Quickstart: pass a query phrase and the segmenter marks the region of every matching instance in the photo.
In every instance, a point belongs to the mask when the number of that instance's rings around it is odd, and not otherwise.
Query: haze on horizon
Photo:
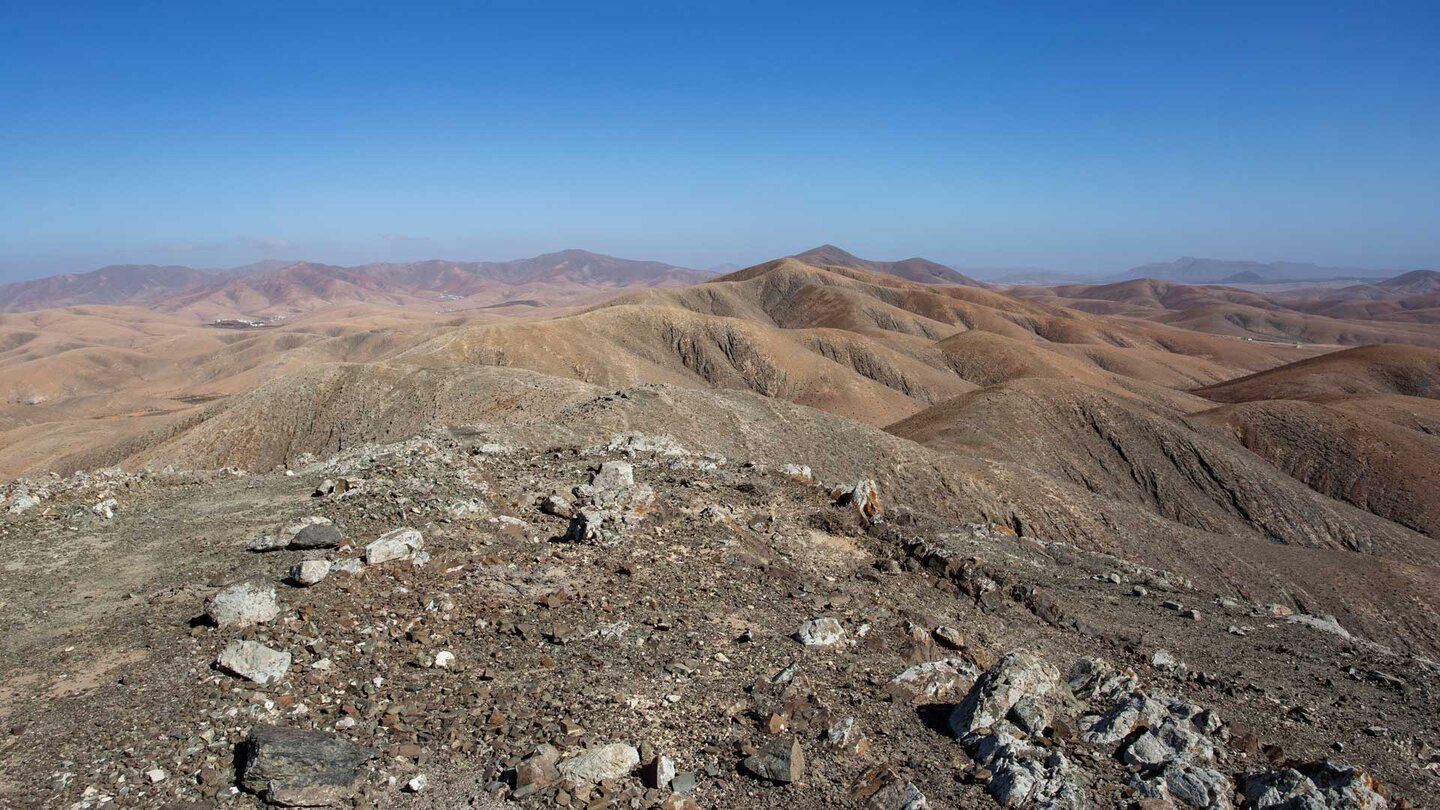
[[[895,259],[917,254],[962,267],[1041,267],[1098,274],[1185,255],[1389,268],[1440,267],[1439,57],[1440,12],[1431,2],[1216,4],[1207,5],[931,3],[897,9],[829,4],[770,8],[760,5],[440,4],[387,8],[192,5],[6,4],[0,59],[0,282],[129,261],[219,268],[273,257],[343,263],[434,258],[507,260],[572,247],[699,268],[754,262],[831,241],[861,255]]]

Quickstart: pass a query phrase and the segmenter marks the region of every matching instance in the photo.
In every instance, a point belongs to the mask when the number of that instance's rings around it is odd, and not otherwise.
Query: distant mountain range
[[[398,263],[378,262],[346,267],[306,261],[266,260],[235,268],[204,270],[181,266],[113,265],[93,271],[0,285],[0,311],[16,312],[79,305],[123,305],[192,312],[204,318],[293,314],[345,301],[407,306],[462,299],[476,306],[508,305],[518,300],[551,304],[581,304],[618,290],[646,287],[678,287],[716,279],[716,273],[651,261],[630,260],[574,249],[523,259],[500,262],[461,262],[437,260]],[[865,260],[829,244],[796,255],[813,264],[850,267],[884,273],[923,283],[981,285],[974,280],[943,265],[919,257],[893,262]]]
[[[646,287],[679,287],[715,279],[722,268],[698,270],[658,262],[630,260],[574,249],[504,262],[462,262],[439,260],[370,263],[349,267],[302,261],[269,259],[234,268],[205,270],[175,265],[111,265],[88,273],[66,274],[0,285],[0,312],[16,312],[79,305],[124,305],[193,313],[201,317],[272,316],[310,311],[337,303],[369,303],[404,307],[462,300],[471,306],[508,305],[516,301],[577,305],[597,301],[619,290]],[[1102,280],[1154,279],[1186,284],[1253,284],[1337,281],[1377,282],[1395,273],[1292,262],[1263,262],[1185,257],[1174,261],[1145,264]],[[828,243],[793,256],[815,266],[846,267],[886,274],[918,283],[986,287],[985,283],[948,266],[919,257],[894,261],[866,260]],[[1054,284],[1069,277],[1034,267],[987,274],[1004,276],[1000,284]],[[1432,283],[1422,270],[1412,281],[1421,286]]]
[[[85,304],[132,305],[174,310],[191,309],[202,312],[249,312],[256,315],[268,310],[305,310],[342,300],[400,304],[420,300],[443,300],[487,293],[496,300],[509,299],[511,292],[532,292],[538,287],[596,290],[689,285],[713,278],[710,273],[657,262],[628,260],[579,250],[567,250],[530,258],[504,262],[457,262],[436,260],[404,263],[371,263],[350,268],[305,261],[267,260],[236,268],[207,271],[182,266],[114,265],[86,273],[70,274],[0,285],[0,311],[22,311]]]
[[[1196,284],[1231,284],[1380,279],[1393,275],[1399,271],[1324,266],[1308,263],[1210,259],[1191,257],[1183,257],[1170,262],[1158,262],[1141,265],[1111,279],[1118,280],[1148,278]]]

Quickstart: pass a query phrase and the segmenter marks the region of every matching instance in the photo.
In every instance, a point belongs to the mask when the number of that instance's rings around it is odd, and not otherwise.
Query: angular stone
[[[396,560],[404,560],[413,557],[424,545],[422,533],[412,528],[398,528],[385,533],[365,547],[365,561],[368,566]]]
[[[215,661],[218,666],[236,675],[262,685],[277,682],[283,678],[291,664],[293,658],[289,653],[276,650],[254,641],[246,640],[233,641],[224,648]]]
[[[559,764],[559,772],[564,776],[583,783],[594,783],[624,777],[633,771],[640,763],[639,752],[635,747],[622,743],[614,743],[589,749]]]
[[[1371,774],[1362,768],[1324,761],[1303,765],[1301,770],[1329,800],[1333,808],[1356,808],[1360,810],[1383,810],[1392,806],[1380,792],[1378,783]]]
[[[969,662],[956,658],[948,658],[943,660],[923,662],[910,667],[893,678],[885,690],[892,695],[911,701],[933,700],[960,689],[970,689],[979,671]]]
[[[865,806],[874,810],[928,810],[929,806],[925,796],[912,782],[907,781],[889,767],[877,767],[866,771],[852,789],[853,796],[865,802]]]
[[[364,563],[362,559],[357,557],[352,557],[336,563],[332,567],[333,571],[347,574],[352,576],[361,574],[364,570]]]
[[[1023,698],[1046,701],[1060,690],[1059,672],[1054,666],[1030,653],[1017,651],[1007,654],[977,680],[950,718],[950,725],[957,737],[964,737],[972,732],[992,727],[1000,723]]]
[[[932,634],[937,642],[948,649],[955,650],[960,650],[964,648],[965,644],[963,635],[957,628],[946,626],[940,626],[935,628]]]
[[[745,758],[741,763],[742,769],[753,776],[779,783],[789,783],[798,781],[803,777],[805,766],[804,754],[798,739],[794,737],[781,737],[773,740],[757,752]]]
[[[817,647],[830,646],[843,641],[845,634],[844,630],[839,621],[831,617],[819,617],[805,622],[796,630],[795,639],[807,646]]]
[[[816,482],[812,471],[809,466],[798,464],[786,464],[781,467],[781,473],[803,484],[812,484]]]
[[[1264,773],[1248,775],[1241,780],[1241,792],[1248,805],[1263,810],[1282,806],[1305,808],[1315,807],[1324,808],[1325,802],[1318,789],[1310,780],[1294,768]]]
[[[634,469],[633,465],[627,462],[613,461],[607,461],[602,464],[600,469],[592,478],[591,486],[596,489],[597,493],[610,493],[627,491],[635,486]]]
[[[519,763],[516,767],[515,788],[512,795],[516,798],[522,798],[535,793],[560,779],[560,773],[557,766],[561,756],[559,749],[549,744],[542,744],[534,752]]]
[[[1083,795],[1067,759],[1058,751],[1052,751],[1047,755],[1043,750],[1030,747],[1015,749],[1005,747],[987,764],[993,774],[987,788],[989,795],[1003,807],[1081,808],[1093,806]]]
[[[290,549],[309,550],[333,548],[339,545],[343,535],[335,526],[327,522],[307,525],[297,531],[289,543]]]
[[[1183,806],[1200,810],[1228,810],[1232,807],[1231,796],[1234,790],[1229,778],[1213,769],[1187,766],[1172,765],[1167,767],[1160,777],[1173,801]]]
[[[572,504],[564,498],[557,495],[552,494],[542,499],[540,506],[541,511],[546,514],[557,517],[568,519],[572,517],[574,513],[574,508]]]
[[[292,581],[304,586],[314,585],[325,579],[330,572],[331,566],[330,562],[326,560],[305,560],[291,567],[289,576]]]
[[[326,806],[349,799],[357,792],[363,780],[360,768],[372,755],[368,752],[332,733],[302,730],[275,726],[258,726],[251,729],[240,751],[239,786],[271,803],[286,806]]]
[[[1120,754],[1123,762],[1145,769],[1153,769],[1172,762],[1182,765],[1193,765],[1208,764],[1213,758],[1213,747],[1204,736],[1184,728],[1168,719],[1158,726],[1147,729],[1134,739]]]
[[[879,495],[877,482],[869,478],[859,480],[851,492],[849,502],[849,506],[854,509],[862,521],[867,523],[872,522],[882,516],[884,511],[883,503]]]
[[[864,754],[869,747],[869,741],[861,732],[855,717],[845,717],[833,723],[827,730],[827,740],[831,747],[843,752],[853,754]]]
[[[7,510],[9,514],[20,514],[36,506],[40,503],[40,497],[27,492],[21,492],[16,494],[11,498],[9,506]]]
[[[264,577],[257,575],[225,586],[207,601],[206,613],[215,624],[221,627],[244,627],[273,620],[279,614],[279,605],[274,584]]]
[[[650,788],[661,789],[668,788],[676,776],[676,766],[673,758],[663,754],[655,757],[641,768],[640,776],[643,784]]]
[[[1081,738],[1084,742],[1105,744],[1118,742],[1128,736],[1140,725],[1152,726],[1158,724],[1168,713],[1166,707],[1140,691],[1135,691],[1123,695],[1100,716],[1085,719],[1081,721],[1082,733]]]

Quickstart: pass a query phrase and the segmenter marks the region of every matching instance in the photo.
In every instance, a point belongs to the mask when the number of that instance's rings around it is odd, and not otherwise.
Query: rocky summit
[[[1354,637],[1295,610],[1204,590],[1176,574],[980,521],[942,517],[885,490],[869,475],[836,484],[819,480],[806,459],[731,459],[659,436],[621,434],[595,444],[528,446],[500,428],[451,428],[390,445],[366,445],[271,473],[159,471],[87,473],[46,482],[46,508],[8,516],[0,539],[25,576],[6,575],[1,795],[8,808],[336,806],[350,808],[977,808],[1397,808],[1432,803],[1440,793],[1440,672],[1434,662]],[[104,494],[113,516],[91,510]]]

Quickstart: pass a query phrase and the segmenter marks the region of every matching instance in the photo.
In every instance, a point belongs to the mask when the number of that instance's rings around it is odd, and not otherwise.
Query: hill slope
[[[879,261],[862,259],[833,245],[826,244],[794,255],[795,259],[817,266],[837,266],[863,269],[895,276],[918,283],[976,286],[981,288],[986,285],[951,268],[929,260],[917,257],[896,261]]]
[[[1218,402],[1238,402],[1272,399],[1310,399],[1327,396],[1377,393],[1432,398],[1440,398],[1440,349],[1412,346],[1376,345],[1325,354],[1230,381],[1195,389],[1194,393]]]

